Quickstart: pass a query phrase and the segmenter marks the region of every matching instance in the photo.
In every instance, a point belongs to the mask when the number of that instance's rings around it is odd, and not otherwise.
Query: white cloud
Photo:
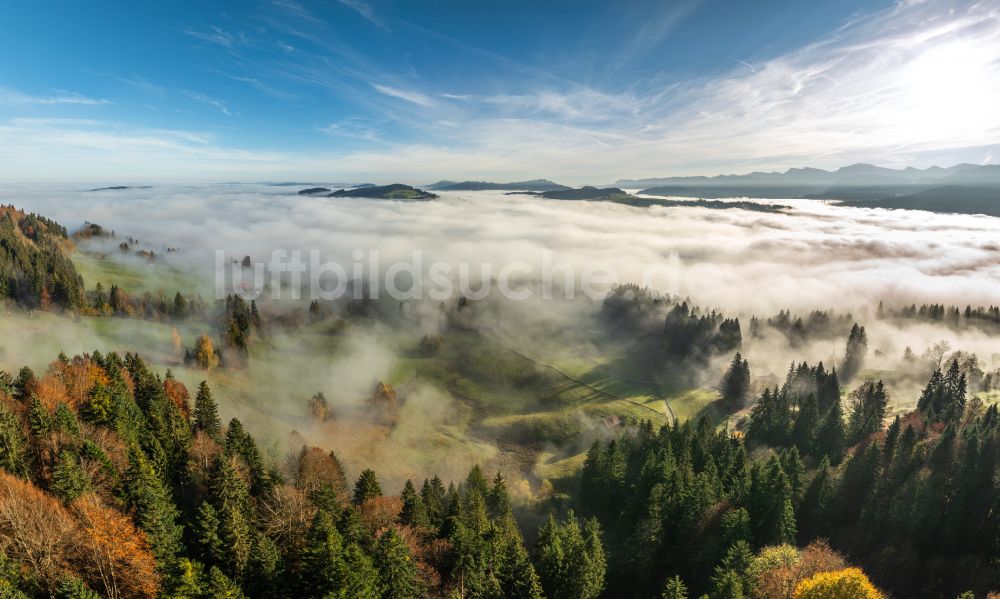
[[[195,38],[231,49],[237,43],[238,39],[231,33],[213,25],[207,30],[199,30],[191,28],[185,29],[184,33]]]
[[[196,92],[185,90],[184,95],[191,99],[215,108],[227,116],[235,116],[229,109],[225,101],[208,95]]]
[[[98,105],[111,104],[109,100],[88,97],[75,92],[62,90],[53,90],[53,93],[46,95],[33,95],[9,88],[0,87],[0,104],[51,105],[63,104],[82,105]]]
[[[400,99],[426,107],[430,107],[435,104],[429,97],[421,93],[412,91],[404,90],[384,85],[372,83],[372,87],[381,94]]]
[[[355,11],[364,18],[381,28],[387,28],[383,20],[378,16],[371,4],[362,0],[337,0],[343,5]]]

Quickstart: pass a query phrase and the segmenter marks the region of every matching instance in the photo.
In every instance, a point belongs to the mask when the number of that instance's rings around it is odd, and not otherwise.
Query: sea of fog
[[[610,281],[644,283],[663,291],[731,312],[769,314],[782,308],[862,310],[883,301],[889,304],[940,302],[959,305],[1000,303],[1000,218],[842,207],[814,200],[780,200],[791,208],[779,213],[680,207],[639,208],[602,202],[548,200],[499,192],[444,192],[437,201],[415,202],[298,196],[296,187],[228,184],[197,186],[171,186],[91,192],[87,186],[8,186],[0,190],[0,200],[56,219],[72,230],[89,221],[142,241],[153,249],[177,248],[182,251],[162,257],[199,276],[206,289],[213,289],[217,250],[231,257],[252,256],[255,261],[269,261],[274,250],[311,252],[349,267],[361,257],[367,272],[397,263],[412,263],[417,251],[424,270],[434,263],[450,263],[453,276],[464,263],[471,272],[494,277],[505,267],[518,278],[549,276],[559,284],[570,272],[580,293],[580,277],[587,273],[594,282],[587,288],[599,293]],[[378,266],[369,259],[376,252]]]

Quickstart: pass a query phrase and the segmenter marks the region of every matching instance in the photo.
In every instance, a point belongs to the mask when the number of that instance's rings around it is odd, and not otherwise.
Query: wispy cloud
[[[147,94],[163,97],[168,93],[165,87],[154,84],[142,77],[132,73],[129,77],[123,77],[117,78],[120,82],[135,88]]]
[[[231,33],[213,25],[207,30],[200,30],[192,28],[185,29],[183,33],[198,39],[225,47],[225,48],[232,49],[239,39]]]
[[[350,118],[342,121],[332,123],[320,128],[320,131],[335,136],[371,142],[380,141],[378,130],[361,118]]]
[[[355,11],[363,17],[377,26],[386,30],[387,27],[385,23],[376,12],[371,4],[362,0],[337,0],[343,5]]]
[[[378,92],[384,95],[404,100],[425,107],[430,107],[434,105],[433,100],[425,94],[419,92],[399,89],[385,85],[372,83],[372,87]]]
[[[195,101],[214,107],[227,116],[237,116],[230,111],[225,101],[205,94],[188,90],[184,90],[183,92],[185,96]]]
[[[234,75],[223,73],[223,75],[232,80],[248,84],[259,91],[266,94],[279,99],[290,100],[298,99],[298,96],[295,94],[264,83],[260,78]]]
[[[49,105],[67,104],[76,105],[98,105],[111,104],[110,100],[93,98],[72,91],[60,90],[53,90],[51,94],[41,95],[32,95],[13,89],[0,87],[0,103],[6,104]]]

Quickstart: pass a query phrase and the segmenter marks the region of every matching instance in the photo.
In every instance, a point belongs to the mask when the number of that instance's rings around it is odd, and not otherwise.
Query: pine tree
[[[835,401],[816,434],[815,445],[815,455],[819,458],[824,456],[828,457],[832,465],[838,465],[843,458],[846,442],[846,434],[840,401]]]
[[[221,439],[222,424],[218,412],[217,406],[207,382],[203,380],[199,385],[195,400],[194,413],[194,429],[203,431],[211,437],[218,440]]]
[[[80,465],[78,457],[70,451],[64,449],[59,453],[57,461],[52,473],[51,491],[66,503],[70,503],[90,489],[90,481]]]
[[[574,514],[570,511],[564,524],[560,525],[550,516],[546,524],[541,527],[536,544],[536,557],[535,562],[538,566],[538,574],[547,597],[554,599],[593,599],[599,596],[604,586],[606,563],[598,526],[595,520],[588,521],[584,535]]]
[[[423,595],[415,566],[406,543],[393,529],[389,529],[379,538],[376,548],[374,561],[379,574],[380,586],[383,599],[414,599]]]
[[[355,505],[359,505],[370,499],[382,496],[382,490],[375,472],[370,469],[364,469],[356,482],[352,500]]]
[[[37,380],[31,368],[24,366],[19,370],[18,375],[14,381],[13,386],[13,396],[17,399],[23,402],[29,401],[34,391],[37,387]]]
[[[732,411],[738,411],[745,407],[750,391],[750,372],[748,361],[742,358],[741,352],[737,352],[734,357],[727,372],[724,377],[721,385],[722,399],[727,408]]]
[[[231,458],[221,456],[217,459],[210,483],[211,496],[219,518],[219,535],[225,548],[226,568],[227,572],[236,579],[241,579],[248,563],[251,546],[251,519],[249,490],[247,484],[239,474]]]
[[[20,477],[25,477],[29,471],[27,457],[27,442],[20,423],[16,415],[7,408],[4,404],[0,402],[0,469]]]
[[[507,543],[498,578],[503,597],[513,599],[542,599],[543,594],[540,580],[527,552],[519,538],[510,538]]]
[[[712,578],[712,591],[710,595],[711,599],[732,599],[745,597],[748,585],[744,575],[748,569],[753,558],[753,554],[748,543],[744,541],[739,541],[729,547],[723,559],[715,569]]]
[[[398,519],[401,524],[413,526],[419,529],[423,529],[429,527],[429,521],[426,509],[422,500],[411,480],[408,479],[405,484],[401,496],[403,505]]]
[[[868,349],[868,338],[864,327],[855,323],[851,329],[847,343],[845,355],[845,360],[841,372],[845,381],[849,382],[859,373],[864,364]]]
[[[667,580],[666,584],[661,594],[661,599],[688,599],[688,589],[679,576],[675,576]]]
[[[301,596],[312,597],[323,597],[338,590],[342,582],[341,575],[344,571],[344,556],[343,539],[331,515],[324,511],[320,511],[315,516],[309,530],[301,557],[300,573],[298,585]]]
[[[195,529],[196,541],[199,547],[202,559],[206,564],[217,565],[224,563],[226,549],[219,533],[220,525],[218,514],[210,502],[206,501],[199,506],[195,523]]]
[[[800,502],[798,521],[800,525],[802,538],[811,539],[824,536],[829,534],[830,526],[829,522],[835,494],[835,488],[829,460],[824,455]]]
[[[85,420],[98,425],[110,423],[113,417],[114,405],[114,400],[111,389],[98,380],[91,389],[89,393],[88,400],[81,411]]]
[[[443,504],[446,492],[441,479],[436,476],[429,480],[425,479],[421,489],[420,495],[432,527],[440,529],[443,523],[444,515],[444,506]]]
[[[261,532],[255,532],[253,535],[247,569],[245,587],[250,596],[263,599],[272,597],[276,598],[286,596],[280,587],[280,577],[282,573],[282,565],[281,556],[278,548],[272,540]]]
[[[874,433],[881,431],[888,404],[888,397],[884,386],[881,380],[876,383],[870,381],[866,382],[853,392],[851,398],[851,411],[849,416],[847,429],[848,443],[854,444]]]
[[[245,599],[245,596],[239,586],[222,572],[218,567],[212,566],[209,571],[206,596],[215,599]]]
[[[129,454],[130,467],[125,476],[125,486],[129,504],[136,512],[136,521],[146,534],[153,552],[161,568],[169,567],[181,546],[182,527],[177,523],[178,512],[165,485],[145,456],[137,448]]]

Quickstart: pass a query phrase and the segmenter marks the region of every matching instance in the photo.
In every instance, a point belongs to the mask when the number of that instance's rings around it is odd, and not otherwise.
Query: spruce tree
[[[214,506],[218,514],[219,524],[219,535],[225,548],[226,570],[234,578],[241,579],[248,563],[251,546],[252,525],[249,489],[230,458],[219,456],[216,460],[215,468],[210,481],[210,489]]]
[[[27,457],[27,441],[25,437],[18,417],[0,402],[0,468],[16,476],[25,477],[29,471]]]
[[[370,469],[365,469],[359,477],[355,485],[352,500],[355,505],[359,505],[370,499],[382,496],[382,490],[375,472]]]
[[[307,597],[323,597],[340,589],[344,570],[344,556],[343,539],[330,513],[320,511],[315,515],[307,535],[305,547],[302,552],[298,585],[301,595]]]
[[[871,381],[866,382],[853,392],[851,398],[851,410],[848,420],[847,430],[848,442],[854,444],[874,433],[881,432],[888,405],[888,397],[884,386],[881,380],[876,383]]]
[[[130,466],[125,475],[125,486],[129,505],[136,511],[136,521],[146,534],[153,552],[161,568],[168,568],[181,547],[182,528],[177,522],[178,512],[164,483],[142,452],[134,448],[129,455]]]
[[[864,327],[855,323],[851,329],[847,343],[845,354],[845,358],[841,372],[845,382],[851,381],[860,371],[864,364],[868,349],[868,338]]]
[[[401,524],[413,526],[419,529],[423,529],[429,527],[429,521],[426,509],[422,500],[411,480],[408,479],[401,494],[402,506],[398,519]]]
[[[835,401],[821,424],[816,436],[814,448],[815,454],[818,458],[828,457],[832,465],[838,465],[843,458],[846,445],[846,434],[840,401]]]
[[[206,381],[203,380],[199,385],[195,400],[194,413],[194,429],[203,431],[211,437],[218,440],[221,439],[222,424],[218,412],[217,405],[212,396],[211,391]]]
[[[688,599],[688,589],[679,576],[675,576],[669,579],[668,579],[660,596],[663,599]]]
[[[65,449],[60,452],[52,472],[51,491],[66,503],[70,503],[90,489],[90,481],[80,465],[78,457],[73,453]]]
[[[737,351],[723,380],[721,387],[722,398],[726,408],[732,411],[738,411],[745,407],[750,391],[750,372],[748,361],[744,359],[741,353]]]
[[[380,537],[376,546],[374,562],[379,574],[380,587],[383,599],[414,599],[422,596],[422,590],[416,569],[406,543],[391,527]]]

